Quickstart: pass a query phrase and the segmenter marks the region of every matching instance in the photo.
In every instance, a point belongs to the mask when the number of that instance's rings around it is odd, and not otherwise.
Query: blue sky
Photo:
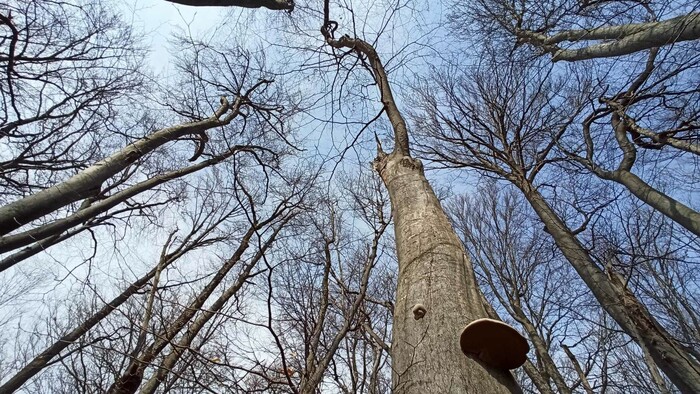
[[[195,33],[207,31],[211,27],[212,22],[220,19],[222,12],[221,8],[203,7],[191,7],[178,5],[162,0],[123,0],[122,4],[124,19],[128,21],[131,17],[134,27],[145,35],[144,44],[148,46],[151,50],[149,61],[155,72],[167,71],[170,55],[168,49],[168,39],[175,32],[191,28]]]

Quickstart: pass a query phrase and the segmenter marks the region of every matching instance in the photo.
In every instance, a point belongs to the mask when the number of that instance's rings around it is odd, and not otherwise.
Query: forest
[[[427,393],[700,393],[700,5],[693,1],[640,0],[9,0],[0,10],[0,393],[274,393],[420,394]]]

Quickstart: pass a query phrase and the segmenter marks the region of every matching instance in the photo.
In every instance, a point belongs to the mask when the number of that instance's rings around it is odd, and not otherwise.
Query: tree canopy
[[[700,170],[700,14],[693,1],[427,1],[153,0],[143,3],[15,0],[0,11],[0,393],[250,393],[700,393]]]

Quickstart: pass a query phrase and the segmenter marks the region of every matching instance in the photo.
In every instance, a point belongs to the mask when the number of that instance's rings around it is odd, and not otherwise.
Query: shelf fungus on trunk
[[[460,337],[460,345],[463,353],[478,360],[491,367],[504,370],[519,368],[526,360],[529,347],[526,339],[513,327],[501,321],[485,318],[475,320],[466,326]]]

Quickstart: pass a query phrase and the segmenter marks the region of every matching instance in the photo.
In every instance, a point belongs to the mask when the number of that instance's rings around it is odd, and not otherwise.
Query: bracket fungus
[[[494,368],[506,370],[520,367],[526,360],[529,347],[527,341],[516,329],[505,323],[497,320],[482,318],[469,323],[462,332],[460,339],[461,349],[465,355],[476,358],[485,364]]]

